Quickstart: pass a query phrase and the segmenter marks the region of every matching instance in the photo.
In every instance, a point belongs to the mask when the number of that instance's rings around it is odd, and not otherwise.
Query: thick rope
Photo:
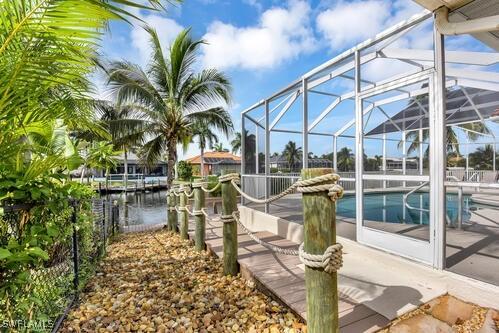
[[[185,206],[186,210],[190,216],[200,216],[204,215],[202,211],[201,210],[197,210],[193,209],[191,212],[188,207],[189,206]]]
[[[229,174],[220,177],[220,182],[230,181],[239,194],[248,200],[256,203],[265,204],[278,200],[285,196],[294,192],[295,190],[300,193],[313,193],[325,191],[327,192],[332,201],[335,201],[343,196],[343,189],[340,185],[334,184],[320,184],[326,182],[337,182],[340,177],[336,174],[329,174],[312,178],[313,179],[299,180],[293,184],[281,193],[266,199],[259,199],[251,196],[243,191],[235,181],[240,179],[238,174]]]
[[[230,215],[220,215],[220,222],[225,223],[223,224],[227,223],[230,223],[236,221],[235,216],[234,218],[234,214]]]
[[[187,211],[187,208],[183,206],[175,206],[175,210],[179,213],[182,212]]]
[[[264,241],[256,236],[257,235],[245,227],[240,220],[238,210],[231,215],[234,219],[243,230],[252,240],[268,249],[280,254],[296,256],[299,254],[297,250],[293,249],[285,248],[280,247],[270,243]]]
[[[302,243],[299,248],[299,258],[302,263],[309,267],[316,268],[323,268],[325,272],[330,273],[337,272],[341,268],[343,263],[342,254],[342,245],[338,243],[332,245],[328,247],[322,255],[310,254],[304,251],[304,243]]]
[[[201,188],[204,192],[209,193],[215,192],[221,185],[221,184],[219,181],[216,186],[210,190],[205,188],[201,186]]]
[[[187,198],[189,198],[193,197],[194,193],[194,191],[188,192],[184,189],[183,193],[185,194]]]
[[[311,193],[328,192],[328,195],[334,203],[339,197],[340,199],[343,195],[343,188],[339,185],[334,183],[332,184],[321,184],[327,182],[335,182],[339,180],[339,176],[336,174],[325,174],[327,175],[318,176],[310,179],[304,180],[300,180],[295,183],[296,191],[300,193]]]

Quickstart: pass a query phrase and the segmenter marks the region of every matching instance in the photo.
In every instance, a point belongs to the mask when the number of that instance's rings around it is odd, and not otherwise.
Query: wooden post
[[[203,251],[205,248],[205,217],[202,213],[194,216],[195,222],[195,249],[198,251]],[[203,189],[198,185],[194,184],[193,188],[194,194],[194,205],[193,210],[199,212],[205,205],[205,195]]]
[[[233,221],[228,223],[223,223],[223,260],[224,274],[229,275],[236,276],[238,272],[237,253],[238,248],[237,233],[237,222]],[[237,211],[237,192],[229,180],[221,184],[222,200],[222,215],[227,216],[232,215],[233,211]],[[231,172],[223,172],[224,175]]]
[[[176,232],[177,213],[175,209],[176,202],[175,198],[174,189],[170,189],[168,193],[167,200],[167,204],[168,210],[167,215],[168,213],[168,229],[171,231]]]
[[[307,309],[307,324],[308,332],[313,333],[339,333],[338,314],[337,272],[327,273],[321,268],[313,268],[306,266],[305,270]],[[304,242],[304,252],[311,254],[323,254],[328,247],[336,243],[336,229],[335,204],[328,196],[326,192],[320,193],[303,193]],[[303,169],[301,175],[304,180],[331,173],[334,171],[328,168],[311,168],[309,169]]]
[[[173,211],[172,209],[172,214],[171,221],[172,227],[171,231],[175,232],[176,234],[178,231],[178,214],[175,208],[178,205],[179,201],[177,195],[176,197],[176,193],[177,189],[173,188],[169,191],[171,191],[171,200],[172,206],[174,209]]]
[[[185,210],[187,205],[188,201],[187,195],[184,193],[184,189],[182,187],[180,190],[179,203],[179,207],[181,210],[178,215],[179,215],[180,235],[182,239],[187,239],[189,238],[188,233],[188,222],[189,218],[188,216],[188,212]]]

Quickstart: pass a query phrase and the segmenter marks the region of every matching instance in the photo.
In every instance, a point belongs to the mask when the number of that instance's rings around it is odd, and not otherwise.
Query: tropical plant
[[[189,162],[185,161],[181,160],[183,161],[179,161],[177,166],[178,174],[179,179],[184,180],[190,181],[192,177],[193,172],[192,171],[192,166]]]
[[[197,121],[193,126],[193,136],[198,139],[198,145],[200,149],[200,156],[201,162],[200,169],[200,174],[203,178],[205,176],[204,167],[204,155],[206,147],[213,147],[214,144],[218,143],[218,138],[211,128],[211,124],[207,122],[203,121]]]
[[[234,138],[230,143],[232,147],[232,152],[233,154],[237,154],[241,150],[242,140],[241,132],[236,132]],[[246,133],[247,135],[247,131],[245,131]]]
[[[166,152],[168,161],[168,183],[170,187],[174,177],[174,166],[177,161],[177,144],[183,144],[185,150],[193,137],[193,124],[199,121],[209,122],[216,129],[226,135],[232,131],[233,126],[229,113],[221,106],[230,102],[230,83],[224,74],[214,69],[205,69],[200,72],[194,70],[198,50],[203,41],[191,39],[190,30],[183,30],[172,43],[167,55],[164,54],[157,34],[154,29],[147,27],[152,49],[152,55],[146,72],[140,66],[124,61],[117,61],[110,64],[108,71],[110,91],[115,96],[117,103],[121,106],[128,105],[142,114],[142,131],[151,139],[143,145],[143,154],[146,164],[150,165],[154,163]]]
[[[145,134],[142,130],[143,126],[143,122],[132,108],[125,106],[119,106],[114,103],[105,101],[99,101],[96,106],[100,120],[109,132],[115,149],[122,151],[123,153],[124,178],[125,188],[127,187],[128,177],[128,153],[138,146],[142,145],[145,140]]]
[[[354,169],[355,163],[355,159],[351,149],[347,147],[342,147],[337,153],[337,163],[338,171],[342,171],[344,172],[351,171]]]
[[[491,133],[486,125],[480,122],[472,122],[474,123],[469,123],[457,125],[456,127],[461,128],[469,141],[476,141],[480,137],[482,132],[485,135]],[[410,131],[406,132],[406,142],[410,143],[407,149],[407,155],[418,150],[421,142],[427,142],[429,137],[429,129],[423,129],[422,141],[420,138],[419,130]],[[447,126],[446,130],[447,136],[446,140],[448,153],[453,152],[460,154],[460,153],[458,136],[453,126]],[[398,148],[402,150],[403,144],[402,139],[398,144]],[[425,153],[426,154],[429,149],[427,146]]]
[[[213,147],[214,151],[218,152],[222,152],[227,151],[225,147],[224,148],[223,143],[219,142],[221,143],[216,143]]]
[[[475,152],[469,154],[469,166],[478,170],[493,170],[494,151],[494,147],[491,145],[485,145],[485,147],[481,147],[477,148]]]
[[[0,113],[1,135],[0,154],[4,158],[16,153],[17,135],[12,135],[12,131],[29,131],[28,127],[35,123],[42,127],[54,119],[61,118],[69,128],[93,128],[93,121],[87,93],[91,88],[89,74],[94,70],[98,40],[110,20],[131,17],[126,7],[148,8],[157,7],[160,0],[149,0],[150,7],[143,5],[144,1],[134,0],[129,1],[121,0],[18,0],[14,1],[0,1],[0,95]]]
[[[284,150],[283,151],[283,155],[285,158],[288,164],[288,166],[291,170],[295,170],[295,168],[297,164],[301,159],[302,152],[302,148],[296,146],[296,142],[292,141],[289,141],[285,146]]]
[[[104,142],[99,142],[90,149],[88,161],[88,166],[92,168],[105,170],[106,184],[106,188],[108,188],[108,183],[110,170],[115,169],[118,164],[118,157],[123,152],[115,150],[113,144]]]

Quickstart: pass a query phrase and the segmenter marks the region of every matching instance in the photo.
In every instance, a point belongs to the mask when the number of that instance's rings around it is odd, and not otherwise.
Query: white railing
[[[489,170],[463,170],[465,169],[459,170],[447,170],[447,176],[452,178],[457,180],[455,181],[460,181],[476,183],[493,183],[497,182],[498,171]]]

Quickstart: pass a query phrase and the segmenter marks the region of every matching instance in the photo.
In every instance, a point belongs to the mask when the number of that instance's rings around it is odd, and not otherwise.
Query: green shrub
[[[17,174],[0,173],[0,206],[19,208],[14,211],[5,211],[0,208],[0,322],[28,319],[54,321],[66,305],[72,287],[71,238],[73,229],[71,218],[73,210],[68,199],[89,199],[95,194],[90,188],[82,184],[62,181],[52,175],[42,176],[30,181],[24,181]],[[90,201],[79,203],[79,212],[76,225],[79,232],[80,250],[83,258],[92,246],[91,242],[93,225]]]
[[[184,161],[179,161],[178,164],[177,168],[178,172],[178,178],[182,180],[189,181],[191,180],[193,173],[192,169],[192,165],[188,162]]]

